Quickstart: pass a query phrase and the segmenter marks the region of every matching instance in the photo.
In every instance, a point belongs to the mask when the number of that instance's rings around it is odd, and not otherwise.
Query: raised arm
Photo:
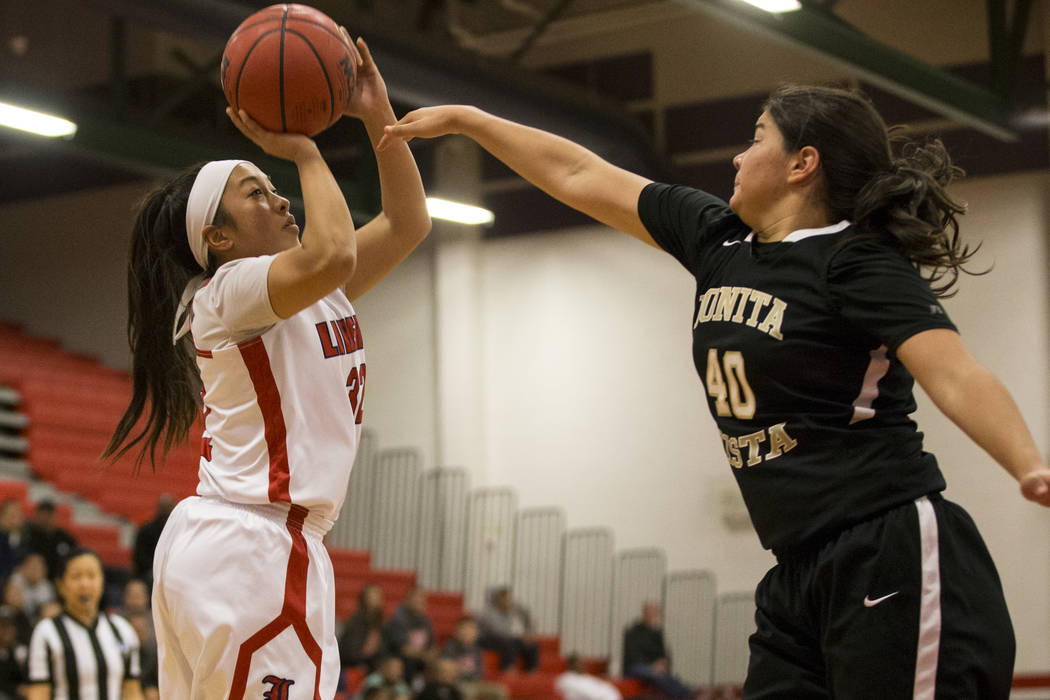
[[[968,352],[957,332],[945,329],[935,329],[919,333],[905,341],[898,350],[897,355],[941,411],[992,457],[1019,482],[1023,497],[1050,508],[1050,469],[1038,450],[1015,402],[1000,381]]]
[[[309,217],[309,224],[302,232],[301,245],[290,248],[277,255],[270,267],[268,275],[268,290],[273,310],[283,318],[287,318],[317,301],[341,286],[354,274],[357,257],[355,230],[345,199],[335,179],[312,139],[299,134],[283,134],[266,131],[248,117],[243,110],[238,113],[227,107],[227,114],[240,131],[269,154],[294,162],[298,170],[305,209]]]
[[[345,286],[346,295],[352,300],[359,297],[389,273],[426,237],[431,227],[422,182],[413,155],[403,140],[376,154],[381,189],[382,213],[357,230],[357,265],[355,273]],[[345,114],[359,118],[363,122],[374,149],[384,135],[384,128],[396,121],[383,80],[363,39],[358,38],[357,45],[362,58],[351,103]]]
[[[647,244],[658,247],[640,220],[637,209],[639,195],[649,180],[613,165],[580,145],[556,135],[500,118],[469,106],[438,106],[415,110],[387,129],[379,149],[392,148],[398,140],[407,141],[417,137],[427,138],[456,133],[469,137],[528,181],[561,202],[590,216],[607,225],[625,232]]]

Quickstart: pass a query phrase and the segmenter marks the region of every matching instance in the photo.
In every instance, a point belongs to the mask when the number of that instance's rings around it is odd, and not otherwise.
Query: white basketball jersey
[[[366,370],[362,338],[354,310],[341,288],[288,319],[281,319],[271,310],[266,277],[274,255],[236,260],[222,266],[208,283],[197,292],[192,303],[192,331],[202,380],[205,417],[198,491],[201,496],[217,496],[236,503],[288,502],[297,504],[333,521],[339,514],[359,441]]]

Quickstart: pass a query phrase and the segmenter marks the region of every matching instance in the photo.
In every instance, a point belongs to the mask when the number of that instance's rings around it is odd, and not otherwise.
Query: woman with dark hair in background
[[[63,611],[58,616],[41,620],[34,630],[29,648],[27,697],[31,700],[73,700],[81,698],[96,698],[100,700],[141,700],[139,653],[140,648],[138,636],[128,621],[118,615],[99,612],[104,583],[102,563],[95,552],[81,548],[74,551],[61,563],[56,581],[59,593],[63,601]]]
[[[339,640],[339,650],[342,668],[349,668],[362,666],[370,673],[376,670],[378,662],[384,654],[383,626],[384,622],[383,592],[379,586],[370,583],[362,589],[358,597],[358,607],[348,620]]]
[[[998,576],[974,524],[962,509],[940,497],[945,484],[934,457],[923,451],[922,436],[910,418],[914,377],[942,411],[1018,481],[1024,498],[1050,507],[1050,472],[1013,400],[998,380],[969,354],[940,303],[973,253],[959,241],[956,217],[964,210],[946,192],[956,170],[941,143],[907,144],[894,156],[886,126],[869,102],[854,92],[824,87],[785,87],[772,93],[757,121],[751,145],[732,160],[737,172],[730,202],[688,187],[658,184],[614,166],[570,141],[463,106],[416,109],[388,130],[380,148],[411,138],[463,133],[554,198],[673,256],[697,278],[693,354],[729,460],[760,538],[778,560],[756,590],[757,620],[744,694],[746,698],[904,697],[1007,698],[1011,681],[1015,640]]]
[[[129,334],[133,358],[134,396],[105,453],[115,458],[137,445],[140,461],[185,439],[202,397],[205,423],[197,496],[180,501],[167,520],[154,555],[153,611],[158,647],[160,693],[165,697],[260,697],[274,693],[329,698],[334,694],[340,669],[335,634],[333,570],[322,540],[340,510],[360,436],[366,369],[361,331],[351,302],[383,278],[425,237],[430,227],[421,180],[412,155],[405,145],[377,155],[383,212],[356,232],[345,199],[314,141],[303,135],[266,132],[242,113],[227,112],[240,131],[270,155],[292,161],[297,166],[308,223],[302,235],[287,201],[258,167],[246,161],[213,161],[183,174],[146,198],[134,227],[129,265]],[[363,41],[357,41],[362,58],[348,114],[361,119],[374,145],[394,118],[384,83]]]

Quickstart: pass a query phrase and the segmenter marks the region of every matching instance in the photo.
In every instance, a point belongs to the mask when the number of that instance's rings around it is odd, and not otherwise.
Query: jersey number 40
[[[710,348],[708,352],[705,380],[708,394],[715,399],[715,408],[718,416],[733,416],[740,420],[752,419],[756,410],[756,398],[746,378],[743,354],[739,351],[725,351],[720,362],[716,348]]]

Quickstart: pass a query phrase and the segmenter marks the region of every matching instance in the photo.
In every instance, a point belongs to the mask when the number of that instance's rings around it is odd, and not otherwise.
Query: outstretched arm
[[[428,234],[432,225],[427,211],[423,186],[414,157],[404,141],[376,153],[381,190],[382,213],[357,230],[357,264],[355,273],[345,286],[346,295],[352,300],[358,298],[395,268]],[[374,149],[384,135],[384,128],[396,121],[383,80],[363,39],[359,38],[357,44],[362,60],[358,68],[355,89],[346,115],[359,118],[364,125]]]
[[[639,195],[649,180],[613,165],[578,144],[553,134],[494,116],[470,106],[439,106],[419,109],[409,113],[395,125],[388,127],[378,149],[390,148],[417,137],[426,138],[458,133],[469,137],[528,181],[563,203],[588,215],[607,225],[625,232],[647,244],[658,247],[640,220],[637,209]]]
[[[936,329],[919,333],[905,341],[898,349],[897,355],[942,412],[989,454],[1019,482],[1023,497],[1050,508],[1050,469],[1036,446],[1017,405],[1000,381],[968,352],[957,332],[945,329]]]

